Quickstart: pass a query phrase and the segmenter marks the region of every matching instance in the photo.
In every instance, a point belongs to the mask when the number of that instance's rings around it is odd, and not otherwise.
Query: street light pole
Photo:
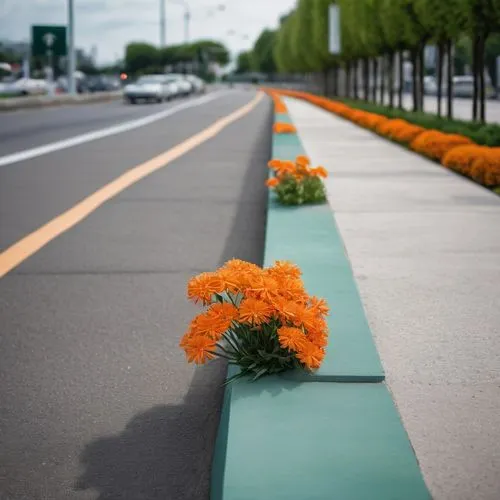
[[[189,33],[190,13],[189,8],[186,4],[185,7],[185,13],[184,17],[185,21],[184,32],[184,38],[186,45],[189,41]]]
[[[160,2],[160,48],[161,48],[165,47],[166,43],[166,23],[165,4],[165,0],[159,0]]]
[[[76,65],[75,55],[74,36],[74,0],[68,0],[68,67],[68,90],[71,95],[74,95],[76,92],[75,77]]]

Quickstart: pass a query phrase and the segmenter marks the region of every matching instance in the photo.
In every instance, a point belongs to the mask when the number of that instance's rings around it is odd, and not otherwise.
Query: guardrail
[[[103,102],[121,98],[123,94],[122,91],[116,91],[114,92],[100,92],[85,94],[69,95],[67,94],[51,96],[44,95],[40,96],[29,96],[0,99],[0,111],[11,111],[21,109],[48,107],[71,104],[83,104],[95,102]]]

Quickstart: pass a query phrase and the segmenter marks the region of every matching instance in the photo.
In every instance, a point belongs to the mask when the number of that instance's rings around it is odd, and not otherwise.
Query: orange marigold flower
[[[308,331],[307,333],[312,335],[317,334],[321,334],[328,335],[328,326],[326,321],[323,317],[319,316],[317,316],[313,322],[309,325]]]
[[[300,166],[304,167],[308,167],[310,164],[310,160],[307,156],[303,155],[298,155],[296,158],[295,163]]]
[[[224,302],[222,303],[218,303],[212,304],[208,310],[207,314],[214,319],[225,323],[227,321],[231,322],[238,317],[238,309],[234,305],[229,303]]]
[[[310,172],[311,175],[320,177],[324,178],[328,177],[328,172],[324,167],[320,166],[314,168],[312,168]]]
[[[205,304],[207,304],[211,301],[214,294],[224,292],[224,282],[217,273],[207,272],[194,277],[188,282],[187,293],[188,298],[196,302],[201,301]]]
[[[224,268],[229,269],[235,271],[251,271],[262,272],[261,268],[255,264],[245,261],[238,259],[231,259],[225,263]]]
[[[295,323],[297,316],[297,310],[299,306],[296,302],[288,300],[283,297],[278,297],[272,300],[272,305],[276,310],[281,321],[285,323]]]
[[[281,167],[284,162],[283,160],[275,159],[270,159],[268,163],[268,167],[272,169],[276,169],[280,167]]]
[[[315,312],[309,308],[305,307],[303,304],[299,304],[296,309],[295,314],[294,323],[296,327],[303,326],[307,330],[315,328],[317,316]]]
[[[284,277],[278,281],[280,295],[281,295],[287,299],[296,301],[300,302],[304,302],[306,298],[306,294],[302,280],[297,278],[289,277]]]
[[[193,335],[189,340],[184,348],[187,358],[188,362],[193,362],[197,364],[204,364],[207,360],[215,358],[213,352],[216,348],[216,344],[215,340],[205,336],[201,336]]]
[[[245,293],[248,297],[252,297],[269,302],[270,301],[279,294],[278,285],[277,281],[271,277],[265,274],[261,274],[263,275],[249,276]]]
[[[298,352],[297,353],[297,358],[304,364],[307,369],[313,370],[319,368],[325,356],[325,352],[310,341],[307,341],[302,343]]]
[[[200,314],[190,323],[190,330],[193,335],[198,336],[206,336],[218,340],[222,337],[223,333],[231,326],[231,320],[220,318],[213,314],[211,314],[209,309],[209,311]]]
[[[304,334],[299,328],[289,327],[284,326],[278,329],[278,337],[281,347],[294,351],[297,351],[302,348],[303,343],[307,341],[307,340]]]
[[[287,277],[299,279],[302,273],[299,267],[295,264],[291,262],[287,261],[276,261],[272,267],[268,268],[267,272],[272,276],[278,276],[282,278]]]
[[[322,349],[326,347],[328,343],[328,337],[326,333],[320,332],[315,332],[308,333],[307,337],[308,337],[309,341],[319,348],[323,348]]]
[[[329,307],[325,299],[312,296],[310,299],[310,308],[319,314],[324,315],[328,315],[329,313]]]
[[[272,308],[264,301],[252,297],[248,297],[242,301],[239,307],[239,320],[242,322],[255,325],[259,325],[270,320],[272,313]]]
[[[274,133],[281,134],[289,134],[296,133],[296,129],[295,126],[290,123],[279,122],[275,122],[277,123],[274,123],[273,128]]]
[[[272,177],[272,178],[267,179],[265,184],[266,184],[267,187],[273,188],[279,185],[279,181],[276,177]]]

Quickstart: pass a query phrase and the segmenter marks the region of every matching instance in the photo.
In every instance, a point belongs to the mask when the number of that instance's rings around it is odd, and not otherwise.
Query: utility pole
[[[188,7],[186,4],[185,9],[185,14],[184,18],[185,22],[184,31],[184,40],[186,44],[189,42],[189,30],[190,16],[190,12]]]
[[[159,0],[160,2],[160,48],[161,48],[165,47],[166,43],[166,22],[165,5],[165,1],[167,0]]]
[[[71,95],[74,95],[76,92],[75,77],[76,65],[75,55],[74,38],[74,0],[68,0],[68,86],[68,90]]]

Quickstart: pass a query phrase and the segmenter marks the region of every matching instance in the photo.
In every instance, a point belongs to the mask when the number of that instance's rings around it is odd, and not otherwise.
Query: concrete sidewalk
[[[500,496],[500,347],[500,198],[470,181],[464,179],[427,160],[331,114],[302,101],[286,99],[289,111],[307,153],[315,164],[323,164],[332,174],[326,182],[331,206],[347,249],[367,314],[387,376],[387,381],[418,458],[428,486],[436,500],[498,500]]]

